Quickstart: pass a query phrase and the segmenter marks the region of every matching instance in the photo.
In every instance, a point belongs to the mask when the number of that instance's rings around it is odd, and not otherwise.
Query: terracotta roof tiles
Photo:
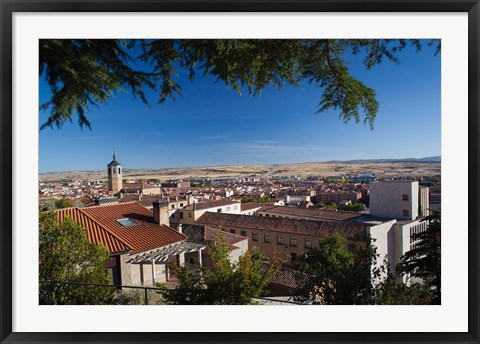
[[[205,212],[196,222],[203,225],[218,226],[225,228],[233,227],[240,228],[246,228],[256,230],[263,230],[275,232],[293,233],[323,237],[333,234],[338,234],[346,238],[350,238],[359,233],[365,232],[367,226],[362,224],[352,223],[297,219],[278,218],[258,216],[239,215],[235,214]]]
[[[67,216],[71,217],[87,229],[87,233],[91,232],[89,238],[93,243],[96,240],[105,244],[108,249],[108,244],[102,239],[102,232],[107,232],[118,241],[124,244],[123,248],[127,247],[132,250],[132,253],[137,253],[172,244],[186,239],[186,236],[165,225],[160,225],[154,222],[152,212],[139,204],[133,202],[131,203],[115,204],[92,207],[82,209],[70,208],[77,210],[73,211],[63,210],[59,212],[60,216]],[[134,221],[136,225],[125,227],[116,220],[123,218],[128,218]],[[111,253],[116,252],[116,246],[112,244],[109,250]],[[77,217],[78,211],[83,214]],[[92,240],[90,237],[99,239]]]
[[[261,213],[263,212],[273,214],[277,214],[280,216],[299,216],[305,218],[322,220],[329,221],[345,221],[350,220],[363,215],[363,214],[355,212],[343,211],[328,210],[315,208],[301,208],[293,207],[279,206],[265,205],[257,212]]]

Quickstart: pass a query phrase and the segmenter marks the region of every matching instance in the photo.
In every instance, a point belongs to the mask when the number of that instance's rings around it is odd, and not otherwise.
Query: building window
[[[188,212],[188,217],[191,218],[192,216],[192,212]]]
[[[409,210],[403,210],[403,216],[409,216]]]
[[[229,210],[230,212],[230,207],[229,206],[227,207],[226,208],[227,213]]]
[[[409,199],[409,195],[408,194],[404,194],[403,193],[402,198],[404,201],[408,201]]]
[[[277,244],[282,244],[284,243],[284,239],[282,235],[277,235]]]
[[[236,232],[233,228],[232,230],[231,228],[230,233],[235,234],[236,234]]]
[[[180,214],[180,219],[183,219],[184,218],[184,214],[182,211]]]
[[[237,204],[236,206],[235,204],[233,207],[233,210],[237,210],[238,208]]]
[[[305,240],[305,248],[311,248],[312,246],[312,240],[307,238]]]
[[[121,168],[119,166],[118,171],[119,175],[121,172]]]
[[[258,233],[254,232],[252,232],[252,241],[258,241]]]
[[[246,231],[242,230],[240,233],[242,237],[243,236],[246,237],[247,235]]]
[[[264,241],[265,243],[269,243],[271,242],[270,238],[270,234],[269,233],[265,233],[264,236]]]
[[[297,246],[297,238],[295,237],[290,237],[290,246],[295,247]]]
[[[291,261],[292,263],[296,261],[297,257],[297,253],[291,253]]]
[[[180,203],[180,207],[183,207],[183,203]]]
[[[175,205],[173,203],[171,206],[171,209],[175,209]]]
[[[218,210],[217,208],[217,213],[222,213],[222,209],[220,207]]]
[[[195,265],[195,259],[193,258],[189,258],[189,263],[193,265]]]

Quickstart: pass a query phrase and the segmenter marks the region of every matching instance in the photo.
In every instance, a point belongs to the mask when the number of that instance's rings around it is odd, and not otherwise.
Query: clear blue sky
[[[338,160],[392,158],[416,158],[441,155],[440,55],[435,57],[433,49],[425,45],[420,54],[409,48],[399,54],[400,64],[396,65],[386,61],[368,71],[361,62],[361,56],[351,58],[351,73],[376,91],[380,105],[374,128],[353,122],[344,124],[336,111],[315,114],[322,90],[306,83],[303,88],[266,89],[260,97],[241,96],[210,77],[198,76],[192,84],[184,73],[180,74],[179,82],[183,89],[183,95],[162,105],[156,103],[159,97],[149,92],[150,109],[127,93],[120,93],[98,108],[93,106],[86,114],[92,125],[92,130],[79,128],[75,118],[73,122],[65,124],[60,130],[47,128],[40,132],[40,172],[103,169],[111,160],[114,145],[117,152],[117,160],[126,168],[159,168],[222,165],[290,163]],[[44,81],[40,79],[40,102],[48,101],[50,94]],[[40,125],[45,122],[48,114],[40,112]]]

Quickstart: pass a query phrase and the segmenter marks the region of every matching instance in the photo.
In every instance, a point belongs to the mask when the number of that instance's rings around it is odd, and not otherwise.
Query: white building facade
[[[370,214],[376,216],[390,218],[394,218],[400,220],[415,220],[419,215],[419,185],[417,181],[374,181],[369,184],[370,200]]]

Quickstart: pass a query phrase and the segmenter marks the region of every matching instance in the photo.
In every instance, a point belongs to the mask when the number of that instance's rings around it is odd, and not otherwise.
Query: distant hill
[[[329,163],[339,162],[346,163],[392,163],[407,162],[436,163],[440,163],[441,161],[441,156],[431,156],[433,157],[415,158],[411,158],[389,159],[359,159],[343,161],[336,160],[332,161],[326,161]]]

